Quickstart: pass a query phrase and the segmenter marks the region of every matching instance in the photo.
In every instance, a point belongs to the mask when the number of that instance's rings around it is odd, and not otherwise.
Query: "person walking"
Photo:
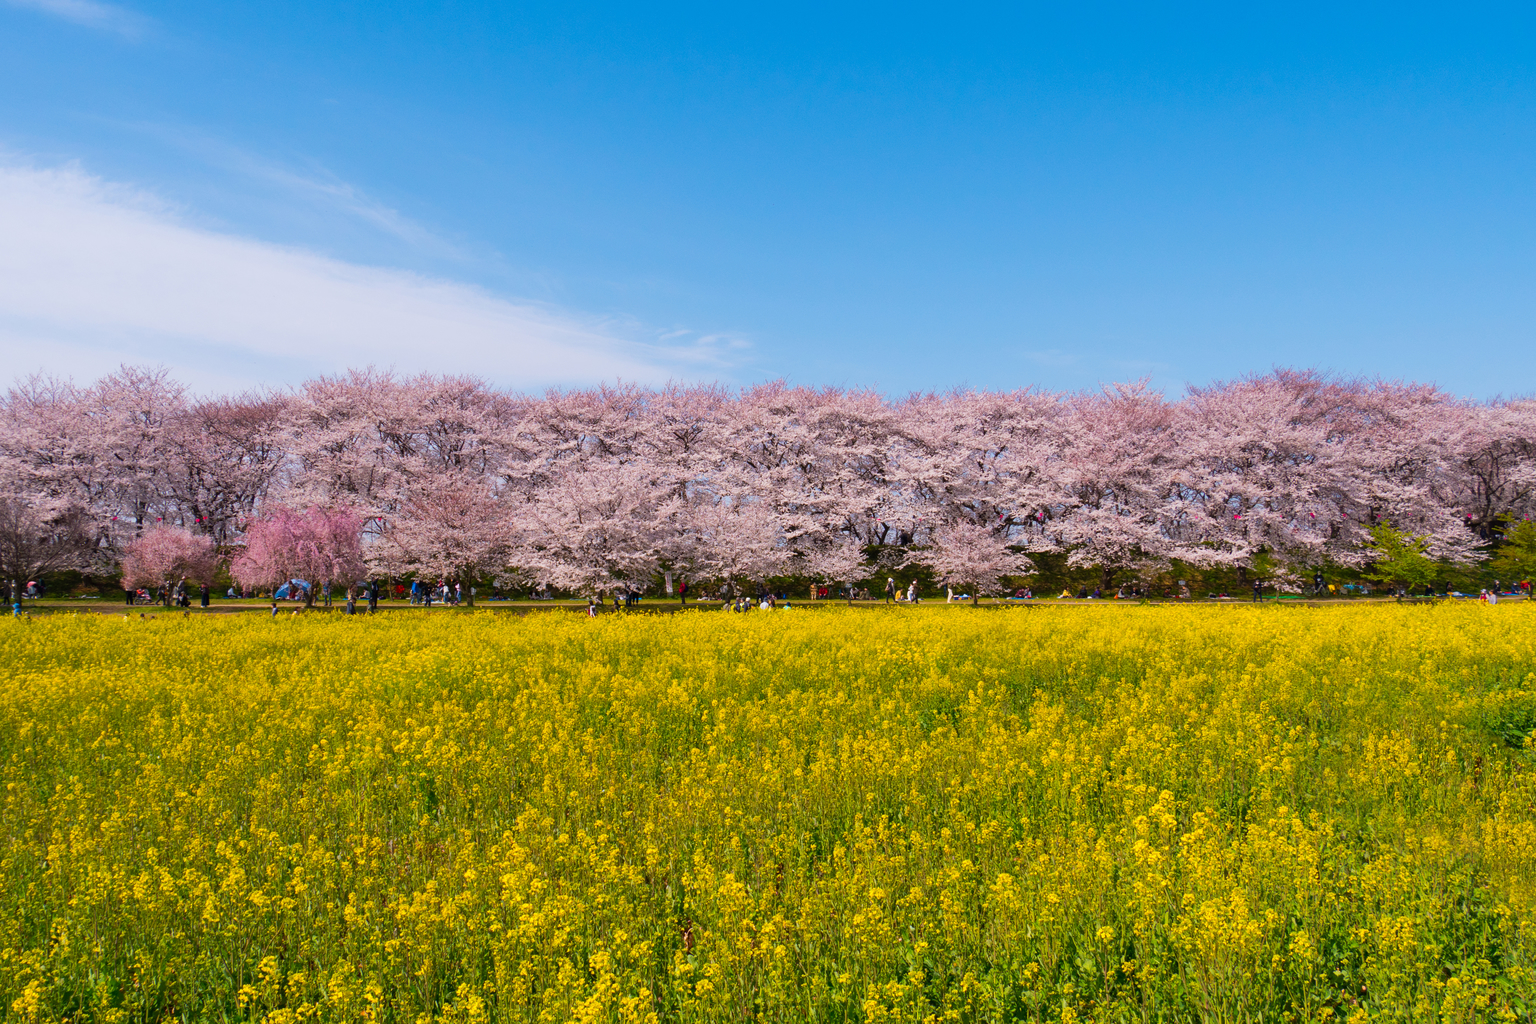
[[[913,604],[917,603],[917,588],[915,580],[910,581],[906,596],[907,602]]]
[[[378,599],[378,584],[374,581],[370,581],[367,587],[367,596],[368,614],[373,614],[377,611]]]
[[[885,588],[885,603],[889,604],[894,602],[896,598],[896,586],[894,578],[888,578]]]
[[[686,607],[686,599],[688,587],[686,581],[680,581],[678,588],[678,592],[680,601],[680,607]]]

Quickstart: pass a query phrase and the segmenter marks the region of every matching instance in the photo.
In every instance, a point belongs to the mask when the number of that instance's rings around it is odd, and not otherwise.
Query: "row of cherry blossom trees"
[[[664,574],[701,582],[794,576],[839,584],[873,576],[875,563],[922,562],[942,581],[975,586],[1030,570],[1030,556],[1058,552],[1111,585],[1173,561],[1208,566],[1362,564],[1373,526],[1385,522],[1426,541],[1432,557],[1465,562],[1482,557],[1506,521],[1536,513],[1536,401],[1464,401],[1427,385],[1341,379],[1286,370],[1198,388],[1173,401],[1138,383],[1086,393],[961,391],[891,400],[869,391],[794,387],[778,381],[735,391],[716,385],[616,386],[528,395],[499,390],[478,379],[362,371],[312,380],[294,389],[198,399],[162,371],[127,367],[88,386],[34,377],[11,386],[0,407],[0,534],[0,573],[23,576],[69,564],[112,564],[152,526],[176,525],[231,550],[280,519],[315,508],[357,517],[367,569],[380,575],[527,581],[578,592],[650,587]]]

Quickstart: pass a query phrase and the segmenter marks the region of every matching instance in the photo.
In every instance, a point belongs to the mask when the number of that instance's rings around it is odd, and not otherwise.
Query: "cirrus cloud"
[[[5,0],[10,6],[34,10],[66,20],[85,27],[115,33],[131,39],[136,39],[143,34],[149,24],[148,19],[133,11],[97,0]]]

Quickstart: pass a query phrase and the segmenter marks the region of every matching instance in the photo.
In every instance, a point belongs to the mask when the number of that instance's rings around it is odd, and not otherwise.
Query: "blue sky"
[[[1530,8],[1125,7],[521,6],[512,4],[202,3],[0,0],[0,356],[15,369],[92,375],[120,360],[162,362],[202,389],[291,382],[351,364],[480,373],[512,387],[675,377],[871,386],[893,393],[957,386],[1079,388],[1147,375],[1167,391],[1283,364],[1427,381],[1476,397],[1533,391],[1536,102]]]

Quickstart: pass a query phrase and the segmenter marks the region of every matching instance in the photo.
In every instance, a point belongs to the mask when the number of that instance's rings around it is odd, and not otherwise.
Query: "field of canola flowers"
[[[1339,608],[798,609],[792,612],[587,618],[564,613],[132,619],[84,616],[1,623],[0,1010],[16,1021],[1049,1021],[1532,1020],[1536,996],[1536,772],[1528,732],[1536,723],[1536,613],[1524,606]]]

